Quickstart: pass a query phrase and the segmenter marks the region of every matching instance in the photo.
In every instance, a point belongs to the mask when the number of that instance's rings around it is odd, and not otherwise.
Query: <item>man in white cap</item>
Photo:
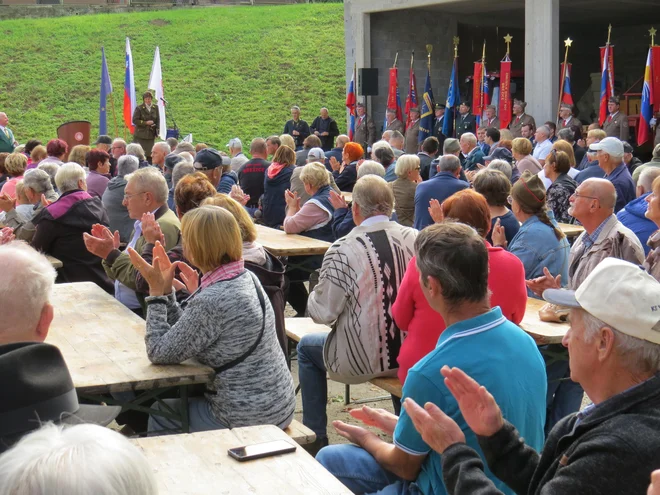
[[[570,315],[571,325],[562,343],[568,348],[572,379],[580,383],[593,403],[579,412],[566,417],[552,429],[540,454],[528,446],[515,428],[503,418],[499,407],[490,393],[458,368],[444,367],[441,371],[447,386],[457,401],[464,419],[469,427],[477,436],[480,447],[492,473],[518,493],[646,494],[650,472],[658,467],[660,459],[656,434],[660,427],[660,321],[660,284],[636,265],[608,257],[590,274],[577,291],[558,289],[544,291],[545,300],[572,308]],[[443,480],[449,494],[499,493],[485,473],[479,453],[466,445],[464,433],[452,419],[430,402],[423,408],[407,398],[403,406],[425,441],[442,456]]]
[[[617,197],[615,208],[615,213],[624,208],[627,203],[635,199],[635,186],[631,175],[623,159],[624,155],[624,149],[622,141],[615,137],[607,137],[599,142],[591,145],[590,150],[596,151],[596,159],[598,160],[599,166],[605,173],[605,178],[611,182],[614,186],[616,191]]]
[[[249,160],[243,153],[241,140],[238,138],[233,138],[228,142],[227,147],[229,151],[231,159],[231,170],[236,172]]]

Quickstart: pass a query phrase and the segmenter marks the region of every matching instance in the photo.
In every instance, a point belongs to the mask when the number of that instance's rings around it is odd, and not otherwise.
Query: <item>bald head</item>
[[[591,178],[583,181],[583,194],[596,197],[599,201],[601,208],[606,209],[613,210],[615,206],[617,197],[614,185],[609,180],[601,178]]]
[[[4,112],[0,112],[0,126],[4,127],[8,124],[8,120],[7,116]]]
[[[343,134],[336,137],[335,147],[344,149],[343,148],[350,140],[348,136]]]
[[[383,132],[382,136],[382,140],[383,140],[389,143],[392,136],[393,131],[391,130],[387,130]]]

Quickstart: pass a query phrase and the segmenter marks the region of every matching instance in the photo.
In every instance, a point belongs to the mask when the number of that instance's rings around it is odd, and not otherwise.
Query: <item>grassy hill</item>
[[[343,4],[300,4],[287,6],[259,7],[218,7],[122,14],[107,14],[59,18],[0,21],[3,59],[0,75],[0,110],[8,113],[14,133],[21,143],[34,137],[45,140],[55,137],[57,125],[70,120],[88,120],[92,122],[92,137],[98,134],[98,123],[101,47],[105,47],[120,135],[124,134],[122,120],[125,36],[131,37],[138,102],[147,85],[156,45],[160,46],[165,96],[182,133],[192,132],[196,142],[206,142],[224,148],[229,139],[236,136],[248,143],[254,137],[281,133],[291,105],[300,105],[304,119],[311,123],[321,106],[327,106],[344,131],[345,101]],[[108,131],[114,128],[108,100]]]

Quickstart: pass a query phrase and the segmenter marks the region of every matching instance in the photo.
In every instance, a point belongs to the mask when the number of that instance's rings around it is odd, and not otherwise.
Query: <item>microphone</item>
[[[162,97],[160,97],[160,100],[166,105],[168,104],[167,100]]]

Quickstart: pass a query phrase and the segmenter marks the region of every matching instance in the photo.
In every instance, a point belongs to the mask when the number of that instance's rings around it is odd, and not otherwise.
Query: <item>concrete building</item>
[[[414,68],[420,96],[423,90],[427,59],[425,45],[433,45],[431,57],[431,79],[436,102],[444,102],[451,70],[453,55],[452,37],[459,36],[459,79],[462,97],[471,100],[466,79],[473,71],[473,62],[480,59],[484,40],[486,44],[486,62],[488,71],[497,70],[506,50],[503,36],[509,33],[513,36],[510,55],[513,70],[524,70],[524,78],[516,82],[515,94],[528,102],[527,112],[535,117],[537,123],[555,119],[559,92],[559,67],[564,55],[564,38],[574,39],[568,58],[572,65],[572,92],[582,120],[592,119],[600,81],[599,47],[605,45],[609,23],[613,25],[611,42],[614,46],[615,92],[621,94],[630,88],[643,76],[647,50],[650,42],[648,31],[653,25],[660,31],[660,0],[345,0],[345,26],[346,76],[350,81],[353,66],[379,69],[379,95],[366,98],[369,111],[376,122],[383,122],[388,90],[388,72],[398,51],[399,86],[403,102],[407,94],[411,51],[415,52]]]

